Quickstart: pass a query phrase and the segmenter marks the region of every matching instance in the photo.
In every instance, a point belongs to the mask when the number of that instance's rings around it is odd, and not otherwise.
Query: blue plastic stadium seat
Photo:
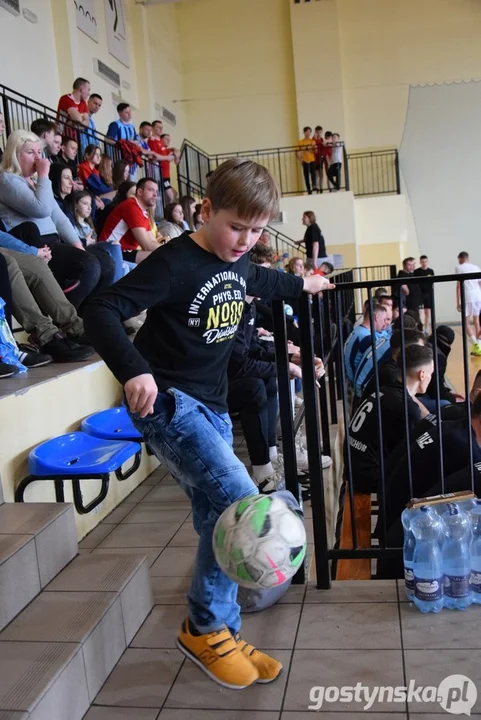
[[[21,481],[15,491],[15,502],[24,502],[24,492],[31,483],[39,481],[54,481],[56,502],[65,502],[64,481],[71,481],[74,505],[79,514],[86,514],[99,505],[106,497],[109,489],[110,473],[114,472],[119,481],[125,480],[135,473],[140,466],[141,458],[141,444],[131,441],[115,441],[97,438],[83,432],[72,432],[43,442],[29,453],[29,466],[30,474]],[[85,480],[101,480],[101,487],[99,493],[89,504],[85,505],[83,500],[81,482]],[[134,457],[133,465],[125,472],[122,471],[122,464]]]
[[[97,438],[102,438],[108,440],[142,440],[142,436],[134,426],[128,413],[125,406],[109,409],[96,413],[84,419],[81,425],[82,431]]]
[[[116,471],[129,459],[141,450],[140,444],[133,442],[113,442],[96,438],[83,432],[73,432],[46,441],[35,448],[29,455],[29,467],[31,475],[50,477],[57,475],[67,476],[84,475],[92,474],[97,475]]]

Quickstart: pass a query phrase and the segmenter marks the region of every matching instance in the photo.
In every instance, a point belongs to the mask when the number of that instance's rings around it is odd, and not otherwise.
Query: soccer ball
[[[239,585],[250,588],[270,588],[288,581],[296,572],[304,559],[306,551],[306,535],[301,511],[290,506],[278,492],[268,496],[258,495],[245,498],[234,503],[223,512],[216,524],[213,537],[213,548],[217,562],[226,575]]]

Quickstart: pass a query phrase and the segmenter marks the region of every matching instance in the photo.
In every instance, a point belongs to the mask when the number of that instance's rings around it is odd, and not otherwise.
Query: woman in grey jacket
[[[8,138],[0,170],[0,218],[6,231],[31,246],[41,248],[46,246],[50,248],[53,257],[48,265],[62,288],[79,281],[78,287],[69,294],[69,301],[78,308],[89,295],[100,288],[101,272],[98,260],[84,249],[71,223],[58,206],[54,198],[49,174],[50,162],[41,156],[42,149],[40,139],[32,133],[22,130],[15,130]]]

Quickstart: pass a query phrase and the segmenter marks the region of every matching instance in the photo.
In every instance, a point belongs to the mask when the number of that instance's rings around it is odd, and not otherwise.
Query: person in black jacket
[[[230,412],[239,412],[242,429],[246,442],[252,469],[253,478],[261,492],[271,492],[277,489],[283,480],[273,462],[277,461],[277,445],[276,430],[278,406],[275,355],[259,343],[255,325],[256,311],[254,303],[245,301],[244,311],[228,366],[228,392],[227,401]],[[290,364],[291,376],[301,377],[302,373],[297,365]]]

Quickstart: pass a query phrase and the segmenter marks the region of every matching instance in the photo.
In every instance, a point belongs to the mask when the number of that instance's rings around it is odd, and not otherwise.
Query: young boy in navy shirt
[[[240,689],[257,682],[269,683],[278,677],[283,665],[240,639],[240,609],[236,601],[237,585],[224,574],[215,560],[212,545],[213,528],[220,514],[235,501],[259,492],[243,464],[232,450],[232,426],[227,410],[227,366],[247,295],[272,298],[299,297],[302,291],[316,293],[333,287],[327,279],[317,276],[304,279],[250,264],[249,253],[272,217],[278,212],[279,190],[266,168],[244,159],[232,159],[219,166],[210,178],[202,205],[203,227],[191,234],[187,232],[155,251],[132,272],[89,303],[84,313],[85,329],[95,347],[122,385],[133,421],[143,437],[192,501],[194,527],[200,537],[195,567],[188,597],[188,616],[181,626],[177,647],[215,681],[227,688]],[[147,318],[133,344],[126,338],[121,322],[147,309]]]

